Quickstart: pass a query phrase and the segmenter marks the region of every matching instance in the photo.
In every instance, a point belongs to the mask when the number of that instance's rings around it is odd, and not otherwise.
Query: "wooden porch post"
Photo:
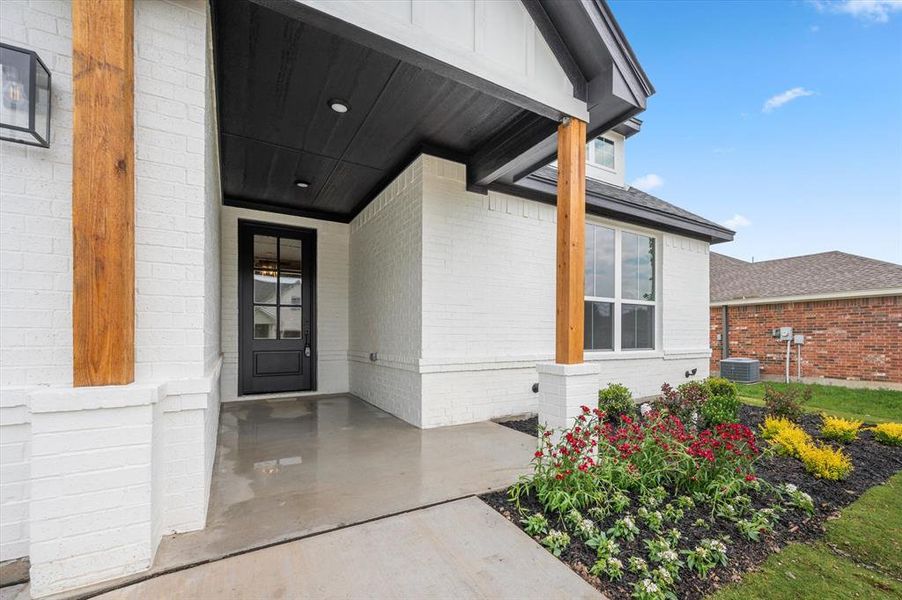
[[[573,117],[559,125],[558,132],[557,238],[556,315],[556,362],[560,364],[574,364],[583,362],[584,308],[585,215],[585,197],[586,123]]]
[[[73,83],[74,93],[72,225],[73,235],[73,378],[75,386],[126,384],[134,380],[135,251],[134,246],[134,120],[133,0],[72,0]]]

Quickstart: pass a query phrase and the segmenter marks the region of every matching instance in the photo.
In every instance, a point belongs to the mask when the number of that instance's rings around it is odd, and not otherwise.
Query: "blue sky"
[[[611,0],[611,8],[657,90],[642,118],[643,130],[627,142],[627,181],[653,194],[737,230],[736,241],[716,246],[713,250],[745,259],[763,260],[836,249],[902,264],[902,0],[856,2],[699,2]]]

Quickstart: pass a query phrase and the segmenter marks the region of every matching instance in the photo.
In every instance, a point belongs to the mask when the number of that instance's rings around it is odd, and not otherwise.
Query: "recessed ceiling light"
[[[308,188],[310,184],[308,181],[300,180],[296,180],[294,183],[295,186],[299,188]]]
[[[330,108],[334,111],[341,114],[348,112],[350,108],[347,102],[343,100],[339,99],[330,99],[329,104]]]

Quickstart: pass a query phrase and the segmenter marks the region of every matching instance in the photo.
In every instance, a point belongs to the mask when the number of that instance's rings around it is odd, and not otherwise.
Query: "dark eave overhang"
[[[733,241],[734,232],[726,228],[711,224],[694,220],[680,215],[629,202],[591,190],[586,191],[586,209],[588,213],[645,226],[655,229],[672,232],[703,240],[712,244]],[[491,190],[554,205],[557,197],[557,182],[554,178],[534,172],[514,184],[500,182],[490,186]]]
[[[521,0],[574,87],[574,95],[586,101],[589,116],[587,140],[613,129],[627,136],[636,133],[641,122],[634,117],[645,110],[647,100],[654,92],[654,88],[643,70],[606,2],[602,0]],[[519,143],[525,148],[515,156],[507,153],[489,151],[468,161],[468,188],[474,191],[484,191],[492,183],[513,183],[555,160],[557,148],[556,132],[543,124],[538,124],[519,134]]]

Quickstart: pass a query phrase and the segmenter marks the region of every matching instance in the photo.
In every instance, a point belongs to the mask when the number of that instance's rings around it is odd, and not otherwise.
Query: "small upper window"
[[[593,141],[594,151],[594,155],[593,162],[597,165],[610,169],[615,169],[614,142],[605,138],[597,138]]]

